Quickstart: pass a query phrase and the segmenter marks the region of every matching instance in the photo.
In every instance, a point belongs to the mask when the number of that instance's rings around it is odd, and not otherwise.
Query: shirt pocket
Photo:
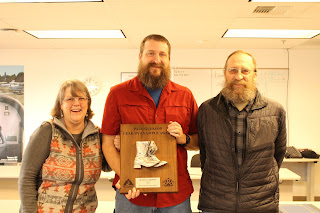
[[[121,116],[121,123],[126,124],[131,124],[148,123],[149,119],[149,107],[144,105],[130,104],[131,105],[127,104],[125,105],[121,105],[119,108],[119,112]]]
[[[170,121],[174,121],[179,123],[181,125],[184,132],[188,133],[189,129],[190,120],[190,109],[185,106],[181,106],[178,105],[174,106],[166,106],[165,109],[166,123],[169,123]]]

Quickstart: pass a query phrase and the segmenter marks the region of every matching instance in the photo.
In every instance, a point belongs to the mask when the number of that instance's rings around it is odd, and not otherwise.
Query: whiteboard
[[[172,71],[172,81],[181,85],[188,87],[192,92],[196,100],[198,105],[211,98],[217,95],[221,90],[223,88],[224,82],[223,68],[174,68]],[[287,108],[288,79],[288,73],[289,73],[287,68],[259,68],[257,75],[257,87],[261,94],[282,104],[284,108]]]
[[[287,69],[260,69],[258,70],[257,81],[257,87],[261,93],[263,95],[269,98],[278,102],[286,109],[287,109],[288,89],[288,80],[289,70]]]
[[[198,105],[199,105],[203,102],[211,97],[212,97],[212,76],[211,78],[212,73],[211,69],[173,69],[172,72],[172,78],[171,76],[172,81],[188,88],[191,90],[195,98]]]

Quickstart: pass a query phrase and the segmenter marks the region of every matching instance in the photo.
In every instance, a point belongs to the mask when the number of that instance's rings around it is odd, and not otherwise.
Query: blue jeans
[[[118,189],[116,190],[115,207],[115,213],[166,213],[191,213],[190,197],[188,198],[183,202],[177,205],[169,207],[158,208],[156,207],[149,207],[139,206],[132,203],[123,195],[125,194],[120,194]]]

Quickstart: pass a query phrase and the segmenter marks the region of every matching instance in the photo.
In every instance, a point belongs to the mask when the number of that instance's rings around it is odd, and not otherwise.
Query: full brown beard
[[[233,82],[227,83],[225,80],[224,87],[221,92],[223,96],[229,100],[230,101],[237,104],[238,103],[245,103],[254,99],[255,97],[256,91],[257,89],[254,83],[246,83],[242,81],[239,82],[236,80],[231,81]],[[245,87],[235,88],[232,86],[235,84],[237,83],[242,83],[244,86]]]
[[[165,68],[162,64],[150,63],[149,63],[145,65],[140,61],[139,63],[138,70],[138,77],[141,83],[143,83],[145,86],[154,90],[157,89],[164,88],[168,82],[170,77],[171,71],[171,69],[169,65],[166,67]],[[161,68],[161,74],[158,76],[152,76],[149,71],[149,70],[152,66],[156,66],[160,68]]]

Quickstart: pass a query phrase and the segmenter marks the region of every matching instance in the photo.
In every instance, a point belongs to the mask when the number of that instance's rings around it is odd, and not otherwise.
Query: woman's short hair
[[[91,109],[91,97],[87,88],[83,82],[79,80],[75,79],[71,79],[73,80],[66,80],[66,81],[62,83],[57,96],[56,99],[55,104],[52,110],[51,111],[51,116],[54,117],[61,118],[62,116],[61,104],[63,101],[65,97],[65,93],[66,89],[70,87],[72,96],[77,97],[79,92],[80,92],[85,94],[88,100],[88,107],[86,119],[88,119],[88,120],[92,118],[94,114],[92,110]]]

